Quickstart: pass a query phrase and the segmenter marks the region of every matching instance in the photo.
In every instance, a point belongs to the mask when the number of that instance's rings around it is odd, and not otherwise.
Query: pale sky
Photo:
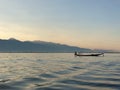
[[[0,38],[3,39],[7,39],[13,37],[20,40],[36,40],[47,41],[65,44],[77,46],[85,48],[98,49],[105,49],[120,50],[120,0],[0,0]]]

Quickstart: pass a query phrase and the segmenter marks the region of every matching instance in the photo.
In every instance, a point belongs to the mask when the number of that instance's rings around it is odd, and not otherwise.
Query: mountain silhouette
[[[0,52],[72,52],[76,51],[83,52],[89,52],[92,50],[90,49],[77,47],[75,46],[71,46],[62,44],[49,42],[39,41],[22,41],[12,38],[11,38],[7,40],[5,39],[0,39]]]

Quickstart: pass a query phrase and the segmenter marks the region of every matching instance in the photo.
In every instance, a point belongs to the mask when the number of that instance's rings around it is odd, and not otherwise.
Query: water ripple
[[[77,85],[75,84],[79,85],[83,85],[97,87],[102,87],[113,88],[117,89],[120,88],[120,84],[112,84],[106,83],[92,82],[88,82],[75,80],[63,80],[58,82],[62,83],[69,84],[73,84]]]
[[[120,55],[118,54],[108,54],[103,57],[74,57],[74,55],[69,53],[5,53],[1,53],[0,56],[0,90],[120,90],[120,61],[119,59]]]

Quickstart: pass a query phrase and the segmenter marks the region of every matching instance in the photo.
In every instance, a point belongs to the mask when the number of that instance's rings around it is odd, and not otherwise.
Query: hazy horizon
[[[0,3],[0,39],[8,39],[12,37],[16,38],[16,39],[24,41],[29,40],[38,40],[52,42],[60,43],[84,48],[97,49],[101,49],[120,50],[120,11],[119,13],[120,7],[120,1],[118,0],[1,0]]]

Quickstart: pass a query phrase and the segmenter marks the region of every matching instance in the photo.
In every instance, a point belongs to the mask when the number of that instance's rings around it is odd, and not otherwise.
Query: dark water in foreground
[[[0,90],[120,90],[120,54],[107,54],[106,53],[104,57],[74,57],[74,55],[69,53],[17,53],[0,53]]]

